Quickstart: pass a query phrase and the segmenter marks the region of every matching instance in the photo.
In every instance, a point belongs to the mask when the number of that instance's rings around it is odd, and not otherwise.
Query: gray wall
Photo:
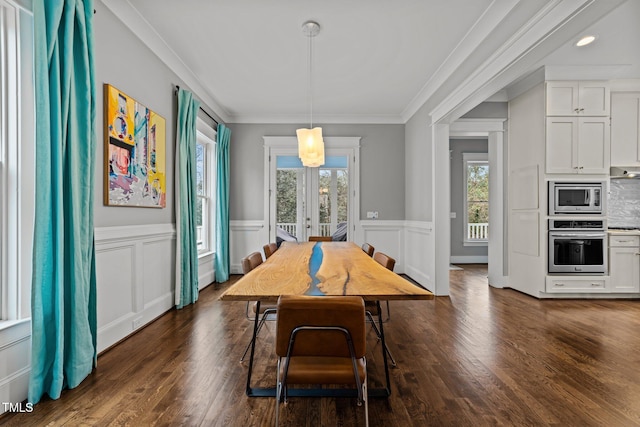
[[[181,83],[171,71],[100,2],[95,2],[96,14],[94,18],[94,34],[96,79],[98,87],[97,106],[98,130],[98,141],[99,147],[96,151],[96,163],[94,221],[96,227],[107,226],[170,223],[174,222],[173,164],[175,133],[175,106],[174,85]],[[103,83],[111,84],[165,118],[166,126],[167,207],[163,209],[149,208],[113,207],[104,206],[104,150]]]
[[[508,114],[508,102],[483,102],[462,116],[462,118],[495,118],[502,119],[507,118]]]
[[[95,196],[94,207],[94,222],[96,227],[150,224],[166,224],[175,222],[174,206],[174,173],[175,129],[177,105],[174,86],[179,85],[186,90],[190,89],[167,66],[100,2],[95,2],[94,31],[95,62],[97,89],[97,116],[98,136],[96,154],[96,173],[94,187]],[[104,193],[104,147],[103,86],[106,82],[112,85],[156,112],[166,120],[166,167],[167,201],[165,209],[149,208],[112,207],[103,205]]]
[[[404,166],[405,159],[404,142],[404,125],[343,124],[320,125],[323,129],[323,136],[361,136],[360,161],[360,218],[365,220],[367,211],[379,211],[379,220],[403,220],[405,215]],[[306,125],[284,124],[229,124],[231,131],[230,155],[231,159],[230,196],[230,220],[264,220],[264,197],[264,161],[263,136],[295,136],[296,129]]]
[[[96,152],[96,162],[94,222],[96,227],[127,225],[174,223],[174,177],[175,127],[177,106],[174,91],[176,85],[189,89],[162,61],[135,36],[100,2],[95,2],[94,35],[96,75],[98,87],[97,107],[98,145]],[[104,169],[104,160],[103,83],[110,84],[152,109],[166,119],[167,208],[163,209],[145,208],[109,207],[103,205]],[[323,135],[328,136],[361,136],[360,194],[361,218],[366,218],[366,211],[379,211],[379,219],[392,220],[403,220],[405,215],[404,164],[404,125],[335,124],[323,126]],[[295,135],[295,130],[301,126],[292,124],[230,124],[231,134],[231,165],[230,218],[234,220],[263,220],[263,136]]]
[[[450,139],[451,161],[451,212],[456,212],[456,218],[451,218],[451,256],[488,256],[488,246],[464,246],[463,243],[465,230],[463,222],[465,205],[464,196],[463,153],[488,153],[488,143],[487,139]]]

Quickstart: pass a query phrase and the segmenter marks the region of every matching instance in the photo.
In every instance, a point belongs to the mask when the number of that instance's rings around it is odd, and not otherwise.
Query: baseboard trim
[[[450,256],[450,264],[488,264],[488,256]]]

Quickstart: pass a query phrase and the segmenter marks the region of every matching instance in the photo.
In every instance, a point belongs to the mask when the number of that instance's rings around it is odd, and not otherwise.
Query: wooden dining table
[[[369,389],[369,397],[389,396],[391,392],[389,373],[380,302],[387,300],[430,300],[434,298],[433,293],[409,281],[379,264],[352,242],[284,242],[279,249],[264,262],[241,278],[219,298],[224,301],[257,301],[256,313],[259,313],[259,302],[277,302],[280,295],[339,296],[360,296],[366,301],[371,301],[377,303],[378,322],[385,373],[386,385],[383,389]],[[276,391],[275,387],[261,388],[251,386],[251,375],[253,367],[255,344],[259,321],[257,314],[254,318],[253,340],[251,346],[246,392],[248,396],[275,396]],[[328,395],[326,391],[303,389],[289,393],[310,396]],[[352,395],[347,389],[344,394],[334,388],[329,395]]]

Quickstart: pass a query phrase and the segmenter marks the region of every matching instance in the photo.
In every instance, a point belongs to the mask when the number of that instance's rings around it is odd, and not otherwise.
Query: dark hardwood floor
[[[465,266],[464,274],[452,274],[451,296],[428,301],[391,302],[392,320],[385,325],[389,344],[399,366],[391,371],[392,397],[371,399],[369,409],[371,426],[483,426],[487,425],[628,426],[640,425],[640,301],[607,300],[538,300],[509,289],[493,289],[486,284],[486,266]],[[7,414],[0,418],[0,424],[21,426],[106,425],[270,426],[274,424],[274,399],[245,397],[246,366],[238,361],[251,335],[251,324],[244,317],[244,302],[218,302],[219,295],[228,284],[204,289],[197,304],[179,311],[173,310],[99,357],[97,370],[76,389],[64,391],[59,401],[44,400],[35,406],[33,413]],[[292,399],[282,410],[282,426],[348,426],[364,424],[363,407],[356,407],[354,398]],[[259,338],[255,378],[263,385],[275,383],[274,327],[271,323]],[[382,383],[380,345],[370,331],[368,357],[370,388]]]

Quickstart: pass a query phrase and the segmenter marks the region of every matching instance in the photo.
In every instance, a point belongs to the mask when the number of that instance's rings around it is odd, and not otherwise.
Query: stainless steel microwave
[[[549,215],[570,214],[580,214],[603,215],[606,211],[604,207],[606,183],[601,181],[595,182],[567,182],[549,181]]]

